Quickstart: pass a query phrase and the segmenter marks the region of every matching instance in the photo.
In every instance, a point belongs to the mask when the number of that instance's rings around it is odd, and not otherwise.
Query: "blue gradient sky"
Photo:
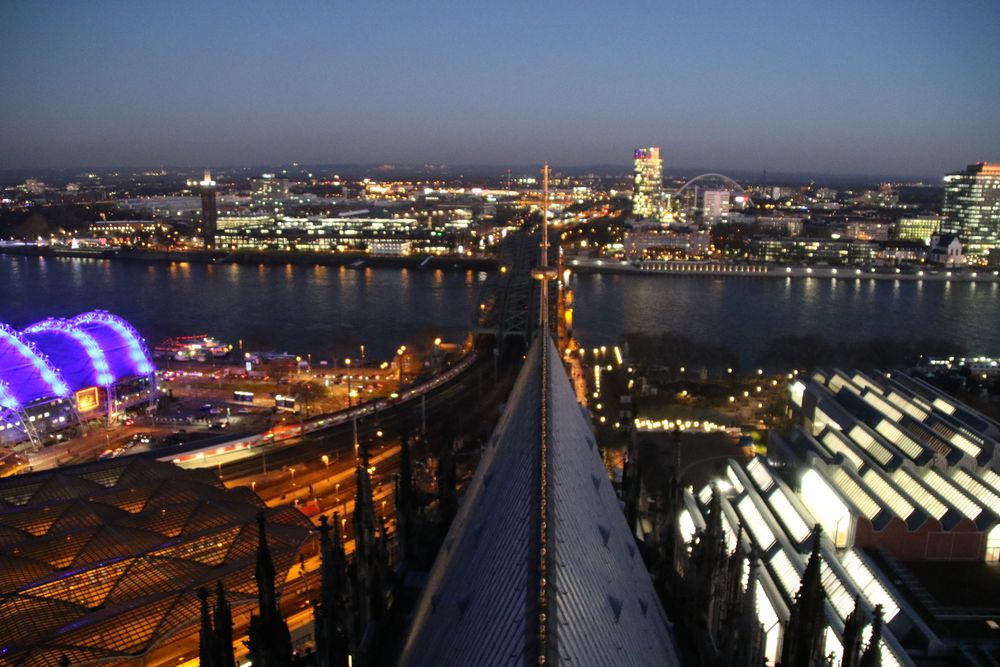
[[[8,0],[0,4],[0,168],[85,166],[413,162],[499,164],[550,161],[558,165],[628,162],[633,146],[662,145],[667,165],[757,170],[916,175],[936,175],[977,160],[1000,159],[1000,2],[989,0],[688,1],[400,2],[36,2]]]

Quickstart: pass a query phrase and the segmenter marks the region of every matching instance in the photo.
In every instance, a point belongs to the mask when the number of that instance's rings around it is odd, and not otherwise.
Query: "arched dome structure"
[[[12,409],[45,399],[64,398],[77,391],[92,387],[108,387],[128,377],[151,375],[154,367],[144,341],[125,320],[104,311],[90,311],[71,319],[51,318],[36,323],[19,332],[0,323],[0,406]]]
[[[19,406],[38,400],[47,398],[66,397],[71,391],[69,386],[61,377],[58,371],[41,351],[10,327],[0,324],[0,381],[5,385],[8,402],[12,402]]]
[[[13,409],[18,408],[18,403],[11,389],[8,384],[1,380],[0,381],[0,408]]]
[[[108,359],[111,371],[117,379],[131,375],[147,375],[153,372],[154,367],[144,341],[133,327],[123,319],[105,311],[96,310],[79,315],[72,319],[72,323],[87,332],[98,342]]]
[[[94,337],[80,327],[68,320],[51,318],[37,323],[23,330],[22,336],[32,342],[38,348],[44,350],[52,364],[57,368],[68,384],[76,390],[84,387],[97,386],[108,386],[117,379],[111,372],[106,355]]]

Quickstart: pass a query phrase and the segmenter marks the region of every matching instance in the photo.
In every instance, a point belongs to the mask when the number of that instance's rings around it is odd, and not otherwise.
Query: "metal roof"
[[[556,348],[548,336],[539,336],[530,350],[507,405],[434,566],[414,617],[402,655],[402,665],[505,665],[536,664],[543,650],[548,664],[579,665],[679,665],[670,626],[605,471],[588,420],[577,403]],[[540,614],[546,633],[544,642],[538,636]]]

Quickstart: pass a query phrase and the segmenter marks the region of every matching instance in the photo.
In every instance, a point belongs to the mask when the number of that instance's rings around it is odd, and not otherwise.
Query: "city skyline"
[[[1000,97],[987,64],[996,60],[999,9],[988,3],[917,7],[893,1],[874,8],[851,3],[819,8],[780,3],[758,10],[731,2],[705,7],[661,7],[643,3],[620,7],[561,5],[469,8],[447,3],[416,9],[368,5],[349,9],[309,4],[294,15],[275,7],[232,5],[128,8],[113,3],[43,8],[7,5],[0,12],[9,37],[0,50],[7,64],[0,80],[13,103],[0,110],[0,169],[282,163],[379,163],[522,164],[546,160],[561,165],[626,164],[634,146],[662,146],[665,170],[705,164],[746,171],[939,176],[975,161],[997,159],[1000,143],[991,113]]]
[[[420,667],[424,665],[779,667],[976,667],[1000,664],[1000,139],[1000,0],[666,3],[661,0],[512,2],[148,2],[40,3],[0,1],[0,286],[0,664],[72,667]]]

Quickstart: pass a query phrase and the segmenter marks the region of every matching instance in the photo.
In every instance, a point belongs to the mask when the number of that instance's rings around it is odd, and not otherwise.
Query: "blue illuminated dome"
[[[32,325],[20,332],[0,323],[0,407],[11,409],[40,400],[70,396],[72,392],[91,387],[107,387],[127,377],[151,375],[154,368],[144,341],[125,320],[104,311],[91,311],[70,319],[50,318]]]
[[[1,380],[0,381],[0,408],[14,409],[18,407],[18,402],[8,384]]]
[[[130,324],[121,318],[104,311],[91,311],[73,318],[72,323],[90,334],[96,340],[107,357],[112,373],[118,378],[134,375],[147,375],[153,372],[154,368],[144,341]]]
[[[38,349],[8,326],[0,324],[0,378],[6,386],[5,392],[9,395],[8,401],[23,405],[39,399],[69,396],[70,388],[60,376],[58,371]]]
[[[103,350],[94,337],[78,326],[69,321],[61,319],[48,319],[30,326],[22,331],[22,336],[29,340],[46,353],[53,365],[58,368],[64,379],[75,388],[110,385],[117,379],[111,373],[107,358]]]

